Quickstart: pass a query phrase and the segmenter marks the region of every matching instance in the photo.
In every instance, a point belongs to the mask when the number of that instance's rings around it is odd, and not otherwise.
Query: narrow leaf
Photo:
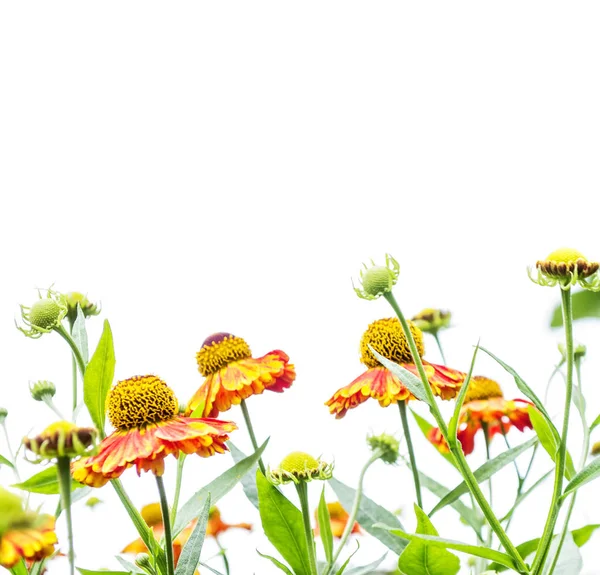
[[[204,505],[201,511],[196,524],[188,540],[183,548],[175,570],[175,575],[194,575],[200,559],[201,552],[205,537],[206,529],[208,521],[210,509],[210,494],[206,497]]]
[[[360,547],[360,544],[357,540],[357,546],[356,548],[350,555],[337,571],[335,575],[342,575],[345,571],[349,564],[351,560],[358,551]]]
[[[569,495],[577,490],[584,485],[597,478],[600,474],[600,458],[595,459],[578,473],[575,475],[567,486],[562,496],[563,500]]]
[[[333,557],[333,537],[331,527],[330,513],[325,500],[325,487],[323,487],[318,507],[317,516],[319,527],[319,531],[327,562],[330,564]]]
[[[72,336],[75,343],[81,354],[85,364],[87,365],[89,359],[88,340],[85,324],[85,317],[79,304],[77,304],[77,316],[73,326]]]
[[[223,575],[223,574],[207,564],[200,562],[200,564],[203,568],[207,569],[215,575]]]
[[[34,475],[23,482],[22,483],[14,484],[13,487],[30,492],[44,494],[59,494],[60,492],[57,470],[57,466],[51,466]],[[72,481],[72,490],[85,487],[84,485],[75,481]]]
[[[92,419],[103,438],[104,436],[106,398],[113,381],[116,360],[115,359],[113,339],[109,322],[105,319],[102,334],[97,347],[86,369],[84,379],[84,400]]]
[[[12,463],[6,458],[4,456],[0,455],[0,465],[6,465],[12,468],[14,467]]]
[[[264,554],[257,550],[257,552],[260,556],[269,560],[282,571],[288,575],[294,575],[287,566],[275,558],[271,556]]]
[[[600,415],[598,415],[595,420],[594,420],[590,426],[590,434],[599,424],[600,426]]]
[[[126,569],[128,574],[143,575],[148,575],[145,571],[138,567],[134,564],[127,560],[122,557],[116,556],[116,560],[120,563],[122,567]]]
[[[471,379],[476,359],[477,353],[479,349],[479,341],[473,354],[469,372],[466,379],[463,383],[455,403],[455,406],[453,414],[448,426],[448,436],[451,441],[456,441],[460,415],[461,410]]]
[[[25,565],[22,559],[15,565],[15,566],[10,569],[11,574],[14,575],[28,575],[27,567]]]
[[[290,566],[295,575],[311,575],[311,570],[307,545],[304,532],[304,526],[302,514],[276,487],[269,482],[261,472],[257,471],[256,479],[259,497],[259,508],[262,525],[266,536],[280,554]]]
[[[84,569],[77,566],[77,569],[81,575],[130,575],[129,571],[125,572],[121,571],[109,571],[103,570],[101,571]]]
[[[432,448],[449,462],[453,467],[457,468],[457,466],[453,456],[451,453],[446,453],[442,452],[438,449],[429,441],[428,434],[430,430],[435,427],[431,423],[419,415],[413,410],[411,408],[411,411],[420,429],[425,437],[428,441]]]
[[[529,449],[539,440],[536,436],[524,443],[504,452],[480,466],[474,473],[477,482],[480,483],[488,479],[498,471],[514,461],[517,457]],[[450,504],[468,491],[467,483],[463,481],[439,502],[432,510],[429,514],[430,517],[445,506]]]
[[[381,558],[367,565],[357,567],[347,570],[344,575],[372,575],[377,567],[383,562],[387,555],[388,554],[384,554]]]
[[[256,462],[253,467],[242,477],[241,481],[243,489],[249,501],[258,509],[258,494],[256,484],[256,472],[258,465]],[[234,461],[237,463],[248,457],[240,450],[229,440],[227,443]]]
[[[600,293],[584,290],[572,294],[572,306],[573,320],[600,317]],[[554,309],[551,321],[551,327],[561,327],[563,324],[562,309],[562,305],[559,305]]]

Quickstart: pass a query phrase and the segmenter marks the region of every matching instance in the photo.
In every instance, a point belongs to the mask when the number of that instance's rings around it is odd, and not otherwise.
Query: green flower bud
[[[150,571],[154,573],[152,563],[150,557],[147,553],[138,553],[135,558],[135,564],[140,567],[147,570],[152,570]]]
[[[296,483],[312,481],[316,479],[321,480],[327,480],[332,477],[333,463],[327,463],[308,454],[303,452],[293,452],[284,458],[280,464],[279,468],[268,472],[269,477],[272,483],[277,484],[292,482]]]
[[[393,287],[397,283],[400,268],[398,262],[390,255],[386,253],[386,262],[385,266],[376,266],[372,260],[371,267],[364,265],[364,269],[360,273],[360,281],[362,289],[354,286],[355,291],[360,298],[370,300],[375,299],[387,293],[391,292]]]
[[[16,326],[27,336],[35,339],[41,337],[44,333],[48,333],[62,326],[62,321],[67,313],[67,305],[65,301],[65,297],[59,293],[49,289],[45,298],[38,292],[39,298],[30,308],[21,304],[21,317],[25,327]]]
[[[412,320],[419,329],[424,332],[435,334],[441,329],[449,327],[451,319],[451,312],[437,309],[426,308],[413,317]]]
[[[46,398],[50,398],[54,397],[56,390],[55,385],[49,381],[41,380],[36,382],[32,385],[30,385],[30,392],[33,399],[37,401],[42,401]]]
[[[90,301],[87,296],[79,292],[68,292],[65,296],[66,303],[68,308],[67,317],[71,325],[73,325],[77,317],[77,306],[79,305],[85,318],[97,315],[101,312],[101,305]]]
[[[399,441],[393,436],[386,434],[382,434],[377,436],[369,436],[367,439],[368,444],[373,452],[379,451],[381,452],[380,459],[386,463],[391,464],[395,464],[399,456]]]

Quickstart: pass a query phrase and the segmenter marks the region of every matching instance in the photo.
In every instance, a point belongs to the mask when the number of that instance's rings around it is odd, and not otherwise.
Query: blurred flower
[[[418,372],[400,322],[396,317],[378,320],[370,324],[362,337],[360,345],[361,361],[369,369],[348,385],[338,390],[326,403],[331,414],[335,414],[337,418],[342,418],[348,410],[360,405],[370,397],[377,400],[383,408],[391,404],[414,398],[401,379],[379,363],[369,346],[385,357],[418,376]],[[467,374],[439,365],[422,361],[433,393],[444,399],[451,399],[458,393]],[[423,337],[421,331],[409,320],[409,326],[421,358],[424,352]]]
[[[283,351],[275,350],[259,358],[252,358],[249,346],[243,339],[227,333],[221,332],[212,335],[206,339],[197,355],[198,370],[206,379],[188,403],[187,414],[191,414],[198,408],[202,409],[201,416],[214,417],[253,395],[261,394],[265,390],[282,392],[291,386],[295,378],[294,366],[289,363],[289,358]]]
[[[219,534],[223,533],[232,528],[237,528],[252,531],[252,525],[247,523],[229,524],[222,521],[219,509],[215,506],[210,509],[209,516],[209,522],[208,520],[206,535],[216,538]]]
[[[30,393],[32,397],[35,401],[43,401],[46,397],[50,399],[53,398],[56,392],[56,388],[54,384],[50,381],[40,380],[30,385]]]
[[[347,525],[349,519],[349,515],[338,501],[331,503],[327,503],[327,507],[330,515],[330,522],[332,535],[340,539]],[[352,528],[351,533],[353,534],[362,532],[357,521],[355,522]],[[316,525],[315,534],[319,536],[318,509],[315,512]]]
[[[90,448],[94,448],[97,437],[97,431],[93,428],[80,428],[68,421],[59,421],[50,425],[38,435],[31,438],[23,438],[23,445],[29,450],[38,456],[38,460],[49,459],[54,459],[58,457],[64,457],[71,458],[89,453]]]
[[[0,425],[4,424],[6,418],[8,414],[8,412],[6,408],[2,407],[0,407]]]
[[[72,463],[72,472],[74,479],[89,486],[98,487],[119,476],[128,468],[135,464],[138,473],[151,470],[155,475],[161,476],[164,471],[164,459],[171,454],[178,456],[180,451],[189,454],[195,453],[203,457],[227,451],[225,443],[229,438],[227,434],[237,428],[234,423],[211,419],[188,418],[178,415],[178,401],[173,391],[157,376],[145,375],[119,381],[109,392],[106,403],[109,418],[116,431],[101,441],[97,455],[81,459]]]
[[[102,500],[96,497],[92,496],[93,497],[90,497],[86,500],[85,505],[91,509],[93,509],[100,504],[103,503]]]
[[[314,480],[327,480],[332,477],[333,463],[328,463],[315,458],[308,454],[303,452],[292,452],[281,461],[279,468],[273,470],[269,470],[268,475],[272,483],[279,484],[293,482],[297,484]]]
[[[377,451],[381,452],[380,459],[386,463],[391,464],[395,464],[399,456],[399,441],[393,436],[386,434],[381,434],[376,436],[368,436],[367,441],[370,448],[373,452]]]
[[[474,451],[474,435],[487,424],[487,431],[490,441],[497,433],[506,434],[513,425],[521,432],[532,426],[527,408],[532,404],[528,401],[521,399],[508,400],[504,399],[502,390],[496,381],[481,376],[473,376],[465,397],[465,400],[460,412],[457,436],[462,446],[463,452],[468,455]],[[445,453],[449,452],[448,446],[440,430],[434,427],[428,432],[428,438],[440,451]]]
[[[447,328],[450,326],[451,316],[451,312],[437,309],[427,308],[416,314],[412,319],[413,323],[423,332],[435,334],[441,329]]]
[[[29,307],[21,305],[21,317],[25,327],[17,326],[18,329],[27,336],[35,339],[40,337],[45,333],[50,333],[53,329],[58,329],[62,327],[62,321],[68,312],[65,296],[48,288],[46,297],[42,297],[41,292],[38,291],[39,299]]]
[[[0,488],[0,565],[8,569],[12,568],[22,559],[34,561],[39,561],[53,554],[57,538],[54,529],[55,519],[48,515],[39,515],[33,512],[24,510],[21,499],[12,493]]]
[[[75,323],[77,316],[77,306],[79,305],[85,318],[97,315],[101,312],[101,305],[90,301],[87,296],[79,292],[68,292],[65,296],[65,300],[68,308],[67,317],[71,326]]]
[[[562,248],[553,252],[544,260],[537,261],[536,265],[537,273],[535,277],[532,268],[528,268],[528,274],[531,280],[540,285],[552,287],[558,285],[565,289],[578,284],[582,287],[594,291],[600,290],[600,277],[598,273],[600,266],[599,262],[590,262],[582,253],[570,248]]]
[[[400,267],[397,261],[391,255],[386,254],[386,259],[385,266],[376,266],[372,260],[370,267],[363,263],[364,270],[360,271],[360,280],[361,288],[354,287],[356,293],[360,298],[370,300],[376,299],[385,294],[391,292],[393,287],[397,282],[399,275]]]
[[[600,455],[600,442],[595,442],[592,446],[591,451],[591,455],[596,456]]]

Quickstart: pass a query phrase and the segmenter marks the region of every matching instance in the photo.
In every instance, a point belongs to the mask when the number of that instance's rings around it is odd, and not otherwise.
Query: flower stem
[[[413,337],[407,322],[392,292],[386,292],[384,296],[395,312],[401,324],[426,394],[430,410],[448,445],[457,465],[458,469],[491,527],[498,537],[506,552],[515,560],[519,572],[528,574],[529,570],[520,554],[504,530],[486,499],[478,484],[477,480],[470,469],[458,440],[454,437],[449,437],[447,426],[438,408]]]
[[[171,525],[169,515],[169,508],[168,501],[162,477],[157,475],[156,480],[160,497],[160,503],[163,521],[164,530],[165,546],[167,562],[168,575],[174,575],[174,561]]]
[[[230,575],[230,568],[228,559],[226,554],[226,550],[221,544],[217,537],[215,537],[215,540],[220,551],[221,556],[222,554],[225,569],[225,573],[226,575]]]
[[[66,457],[57,457],[58,476],[61,500],[61,505],[65,512],[67,527],[69,548],[68,552],[68,556],[70,568],[70,575],[74,575],[75,571],[74,560],[74,544],[71,508],[71,485],[70,458]]]
[[[82,355],[73,338],[66,330],[63,325],[61,325],[53,329],[68,343],[72,351],[73,362],[73,379],[72,388],[73,402],[73,414],[77,407],[78,381],[75,365],[75,361],[79,369],[82,379],[83,379],[86,369],[86,365]]]
[[[171,525],[174,526],[175,524],[178,508],[181,489],[183,469],[186,457],[186,453],[180,452],[178,456],[177,474],[176,479],[176,484],[174,498],[172,507],[171,518]]]
[[[482,422],[482,428],[484,436],[486,451],[486,461],[490,461],[491,457],[490,446],[490,440],[489,427],[487,422]],[[492,477],[488,478],[489,498],[489,504],[493,509],[493,492]],[[487,539],[486,546],[491,549],[493,538],[493,531],[490,526]]]
[[[312,530],[309,506],[308,501],[308,491],[306,481],[301,481],[295,485],[300,500],[304,526],[305,535],[309,560],[311,575],[318,575],[318,572],[316,560],[316,553],[314,539]]]
[[[7,446],[7,450],[11,463],[13,467],[13,472],[18,483],[22,482],[21,481],[17,466],[17,463],[15,455],[10,443],[10,439],[8,433],[8,431],[5,420],[1,425],[2,425]]]
[[[552,501],[542,537],[531,569],[532,575],[540,575],[544,566],[552,540],[561,505],[560,495],[561,496],[566,463],[568,429],[573,386],[574,347],[573,338],[571,291],[569,287],[561,290],[563,324],[565,329],[566,349],[566,394],[561,439],[557,461]]]
[[[249,413],[245,400],[243,399],[241,402],[241,406],[243,414],[250,438],[255,452],[257,452],[259,448],[254,432]],[[266,477],[266,469],[262,460],[262,457],[260,457],[258,463],[261,471]]]
[[[433,333],[433,336],[437,344],[438,349],[439,351],[444,365],[446,365],[446,361],[443,349],[439,338],[439,334],[437,330],[436,332]]]
[[[404,435],[407,443],[414,484],[418,506],[423,509],[421,489],[420,480],[413,446],[411,438],[409,425],[407,420],[406,403],[405,401],[399,401],[398,403],[402,424]]]
[[[78,395],[78,383],[77,362],[73,353],[71,357],[72,371],[72,411],[74,414],[77,407]],[[74,325],[74,321],[69,320],[69,331],[72,338]]]

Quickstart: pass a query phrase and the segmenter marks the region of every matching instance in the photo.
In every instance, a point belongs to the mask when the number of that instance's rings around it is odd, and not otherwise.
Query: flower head
[[[22,305],[20,306],[22,320],[25,327],[18,326],[16,327],[27,336],[36,339],[49,332],[62,326],[62,321],[68,312],[65,296],[48,288],[45,298],[38,290],[39,299],[29,307]]]
[[[0,487],[0,508],[2,512],[0,516],[0,566],[10,569],[22,559],[33,561],[38,561],[53,554],[57,538],[54,529],[55,519],[48,515],[39,515],[33,512],[24,510],[21,499]]]
[[[599,442],[595,442],[592,446],[591,451],[591,455],[596,456],[600,455],[600,440]]]
[[[58,457],[65,457],[72,458],[87,454],[94,449],[97,437],[97,431],[93,428],[80,428],[68,421],[59,421],[50,425],[43,431],[35,437],[22,439],[24,446],[33,453],[38,456],[38,461],[46,459],[54,459]]]
[[[68,308],[67,317],[71,325],[73,325],[77,317],[77,307],[80,307],[85,318],[86,318],[100,314],[101,310],[101,305],[90,301],[87,296],[79,292],[68,292],[65,296],[65,300]]]
[[[33,399],[37,401],[43,401],[47,398],[49,399],[53,398],[56,392],[56,386],[51,381],[40,380],[30,385],[30,393]]]
[[[163,474],[165,457],[172,454],[177,457],[180,451],[189,454],[195,453],[203,457],[227,451],[225,443],[229,438],[228,433],[238,428],[234,423],[211,419],[187,418],[179,415],[177,398],[165,382],[153,375],[133,377],[119,382],[110,390],[106,402],[109,419],[116,430],[100,443],[97,455],[80,459],[72,464],[72,473],[75,480],[90,486],[99,487],[119,476],[128,468],[135,465],[138,475],[143,471],[150,471],[159,476]]]
[[[486,427],[489,441],[497,434],[506,434],[513,426],[521,431],[532,427],[528,410],[531,402],[521,399],[506,400],[498,383],[488,378],[481,376],[475,376],[471,379],[459,417],[459,423],[457,436],[462,446],[463,452],[467,455],[473,452],[475,434]],[[428,432],[428,439],[443,452],[448,452],[449,448],[440,430],[435,427]]]
[[[397,282],[399,275],[400,267],[398,262],[390,255],[386,253],[385,260],[385,266],[377,266],[372,260],[370,267],[363,263],[364,269],[360,271],[360,282],[362,289],[354,286],[355,292],[360,298],[371,300],[376,299],[385,294],[391,292],[393,287]]]
[[[289,363],[289,358],[283,351],[275,350],[259,358],[252,358],[249,346],[243,339],[228,333],[222,332],[211,335],[205,340],[197,355],[198,368],[205,380],[188,403],[186,414],[196,413],[205,417],[214,417],[253,395],[262,394],[264,390],[282,392],[291,386],[295,378],[294,366]]]
[[[329,513],[332,535],[337,538],[341,538],[347,525],[349,519],[349,515],[339,502],[333,502],[331,503],[327,503],[327,508]],[[357,521],[352,525],[351,534],[358,534],[362,532]],[[314,534],[319,535],[318,510],[315,510],[315,518],[317,521],[317,526]]]
[[[386,434],[381,434],[377,436],[369,436],[367,439],[369,446],[373,452],[381,452],[380,459],[386,463],[391,464],[395,464],[399,456],[399,441],[393,436]]]
[[[582,253],[570,248],[561,248],[551,253],[545,260],[541,260],[536,263],[537,274],[535,277],[533,270],[529,268],[528,273],[531,280],[543,286],[554,286],[558,285],[563,289],[567,289],[577,284],[586,289],[600,291],[600,277],[598,273],[600,262],[590,262]]]
[[[360,344],[361,362],[369,369],[348,385],[338,390],[326,403],[329,407],[330,412],[340,418],[344,416],[348,410],[361,404],[370,397],[377,400],[382,407],[415,398],[401,380],[401,379],[379,363],[371,348],[416,375],[418,374],[407,340],[398,318],[387,318],[378,320],[370,324],[362,337]],[[458,393],[466,375],[461,372],[442,366],[423,361],[424,368],[433,393],[445,399],[451,399]],[[423,333],[409,320],[409,327],[420,356],[424,355]]]
[[[416,314],[412,319],[413,323],[423,332],[435,334],[441,329],[449,328],[451,320],[451,314],[449,311],[427,308]]]
[[[272,483],[279,484],[293,482],[297,484],[301,482],[308,482],[314,480],[327,480],[332,477],[333,463],[328,463],[303,452],[292,452],[282,460],[278,468],[274,470],[269,470],[268,474]]]

